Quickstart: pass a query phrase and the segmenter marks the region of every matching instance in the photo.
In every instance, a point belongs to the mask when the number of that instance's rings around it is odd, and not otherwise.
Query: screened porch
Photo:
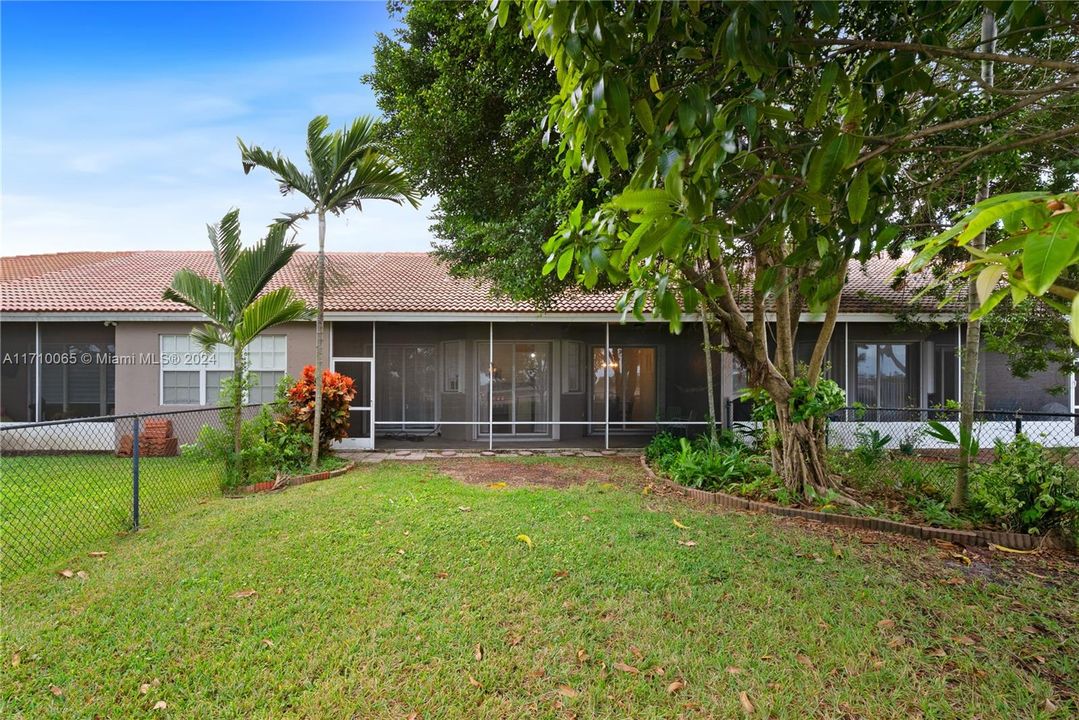
[[[643,446],[660,428],[674,429],[692,435],[706,430],[709,413],[702,333],[699,326],[687,326],[679,336],[670,334],[665,323],[541,322],[335,322],[331,330],[331,367],[355,379],[358,390],[352,410],[352,437],[341,445],[346,448],[476,449],[565,447],[598,449]],[[712,354],[718,406],[720,368],[719,353]]]

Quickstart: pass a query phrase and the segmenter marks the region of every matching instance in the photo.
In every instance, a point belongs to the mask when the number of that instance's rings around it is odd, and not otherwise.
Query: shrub
[[[1025,532],[1046,532],[1058,527],[1071,536],[1079,536],[1079,472],[1068,466],[1046,448],[1022,435],[1018,435],[1011,443],[997,443],[994,463],[979,466],[972,475],[970,500],[973,507],[987,518],[1010,529]]]
[[[860,427],[855,433],[858,444],[852,453],[866,466],[874,465],[885,457],[887,445],[893,438],[889,435],[882,435],[878,429],[867,430]]]
[[[323,393],[319,441],[321,450],[328,450],[331,442],[348,437],[350,418],[349,407],[356,393],[355,385],[351,377],[327,369],[323,373]],[[313,430],[315,399],[315,387],[314,366],[309,365],[304,368],[301,378],[288,392],[288,400],[284,420],[287,425],[306,429],[309,435]]]
[[[657,462],[664,456],[676,454],[679,450],[679,439],[675,435],[668,431],[663,431],[653,437],[645,449],[645,456],[648,461],[653,462]]]
[[[676,482],[685,486],[702,489],[729,489],[737,483],[747,483],[771,473],[771,467],[762,456],[756,454],[749,448],[735,441],[729,444],[707,440],[693,443],[682,437],[678,454],[667,456],[669,460],[661,465]]]

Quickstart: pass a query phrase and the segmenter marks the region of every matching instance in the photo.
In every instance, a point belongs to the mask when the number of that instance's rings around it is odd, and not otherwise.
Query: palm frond
[[[329,118],[323,114],[312,119],[308,127],[307,136],[306,155],[319,191],[319,200],[324,200],[331,185],[334,167],[333,163],[335,147],[340,143],[340,132],[325,133],[329,126]]]
[[[278,152],[270,152],[258,146],[247,146],[239,137],[237,141],[241,152],[241,157],[245,173],[256,167],[261,167],[270,171],[275,177],[280,186],[282,194],[288,194],[295,190],[316,204],[320,200],[317,183],[314,177],[301,171],[297,166]]]
[[[333,194],[327,199],[327,208],[337,212],[359,205],[361,201],[380,199],[402,204],[406,202],[415,208],[419,207],[421,197],[406,174],[381,154],[372,153],[362,159],[356,164],[354,172],[348,177],[347,181],[334,188]]]
[[[282,287],[268,292],[262,295],[244,309],[242,317],[234,329],[234,340],[240,347],[244,347],[266,329],[282,323],[313,319],[313,313],[304,301],[296,296],[292,288]]]
[[[220,278],[224,281],[241,248],[241,237],[239,221],[239,212],[236,208],[228,212],[217,225],[208,225],[208,232]]]
[[[181,303],[206,315],[213,323],[226,327],[232,325],[233,313],[228,294],[222,284],[192,270],[185,268],[175,273],[172,281],[162,294],[163,299]]]
[[[226,283],[226,288],[232,301],[234,308],[243,308],[253,301],[265,288],[277,272],[287,265],[300,245],[288,242],[286,236],[290,230],[285,224],[276,223],[270,226],[267,236],[251,247],[243,248],[237,256],[230,270]]]
[[[336,144],[333,163],[334,169],[329,185],[331,188],[342,182],[353,170],[358,159],[370,152],[379,150],[377,143],[378,122],[369,116],[362,116],[355,119],[347,131],[341,134],[339,140]]]
[[[213,324],[205,324],[192,330],[190,335],[206,353],[215,353],[219,345],[229,345],[229,340],[228,333],[223,332],[223,329]]]

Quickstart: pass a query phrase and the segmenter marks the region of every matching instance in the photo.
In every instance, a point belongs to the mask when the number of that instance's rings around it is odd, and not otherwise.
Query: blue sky
[[[209,249],[204,225],[220,218],[230,207],[239,207],[246,238],[252,242],[280,212],[301,208],[301,198],[282,198],[268,173],[256,170],[244,177],[234,138],[278,148],[303,165],[303,139],[309,119],[323,113],[338,127],[357,115],[378,113],[372,92],[359,79],[371,66],[375,33],[393,28],[384,3],[195,3],[11,3],[0,3],[0,133],[3,254],[112,249]],[[429,218],[434,203],[429,199],[419,211],[381,202],[328,224],[328,248],[335,250],[425,250],[430,246]],[[300,231],[300,240],[313,250],[316,238],[313,223]]]

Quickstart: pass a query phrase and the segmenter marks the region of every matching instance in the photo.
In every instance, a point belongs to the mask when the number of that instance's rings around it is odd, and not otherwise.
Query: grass
[[[109,454],[5,456],[0,467],[0,536],[4,541],[4,572],[19,571],[43,564],[129,529],[132,524],[132,459]],[[177,457],[145,457],[140,459],[140,521],[155,522],[176,508],[216,493],[219,487],[219,475],[213,464],[181,456]]]
[[[104,559],[79,557],[4,584],[1,716],[5,717],[410,717],[700,717],[1036,718],[1075,713],[1079,655],[1074,574],[1056,586],[1022,572],[986,579],[922,543],[868,545],[766,516],[709,513],[647,493],[624,464],[613,481],[556,489],[460,483],[425,464],[385,463],[326,481],[241,500],[218,499],[172,514],[133,536],[102,544]],[[557,459],[550,471],[593,473],[609,467],[606,459]],[[61,579],[51,572],[62,567],[86,570],[88,578]],[[754,708],[746,714],[740,692]],[[668,693],[675,679],[686,686]]]

